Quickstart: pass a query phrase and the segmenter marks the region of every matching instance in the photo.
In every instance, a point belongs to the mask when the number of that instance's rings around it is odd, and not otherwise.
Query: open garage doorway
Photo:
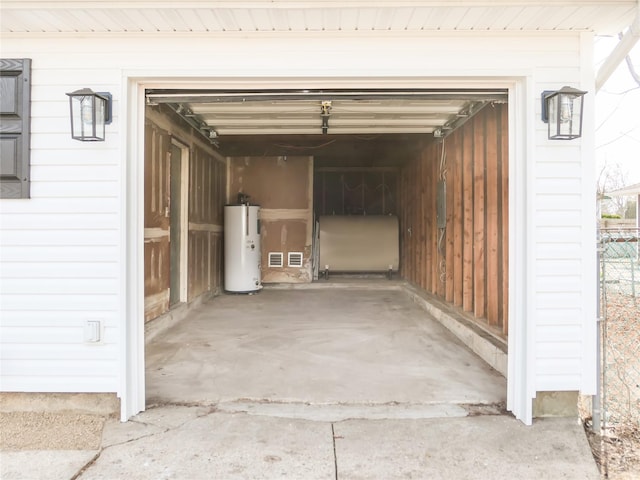
[[[145,237],[145,315],[149,332],[157,324],[174,325],[156,336],[147,349],[147,397],[150,402],[217,402],[242,399],[308,403],[502,403],[506,396],[505,378],[469,351],[459,340],[402,292],[406,285],[435,302],[442,302],[463,322],[469,322],[498,344],[505,344],[508,331],[508,123],[506,90],[393,90],[261,91],[148,89],[145,135],[145,227],[155,238]],[[364,267],[358,279],[321,275],[319,219],[332,216],[350,219],[378,216],[396,218],[397,264],[387,272]],[[236,201],[242,193],[261,206],[261,279],[266,288],[259,295],[211,297],[224,293],[223,206]],[[170,233],[160,234],[146,219],[171,217],[171,195],[161,190],[171,184],[171,146],[177,141],[188,147],[187,252],[178,272],[172,272]],[[172,304],[171,279],[183,278],[187,288],[185,300]],[[371,273],[391,273],[391,281],[384,276],[360,278]]]

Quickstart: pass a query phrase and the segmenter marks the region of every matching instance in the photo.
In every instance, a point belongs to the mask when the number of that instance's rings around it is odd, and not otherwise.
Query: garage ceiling
[[[222,156],[237,156],[313,155],[318,166],[382,167],[400,164],[413,156],[422,143],[445,136],[470,118],[487,104],[507,102],[507,91],[500,89],[454,90],[450,89],[411,90],[273,90],[251,91],[189,90],[146,90],[148,105],[164,105],[180,116],[217,147]]]
[[[393,90],[365,91],[319,90],[242,92],[236,91],[166,91],[151,90],[146,93],[149,104],[166,104],[210,139],[222,139],[229,136],[242,135],[306,135],[331,134],[335,135],[408,134],[432,134],[436,136],[445,135],[487,103],[506,101],[507,97],[505,90],[474,90],[470,91],[434,90],[397,91]]]
[[[221,135],[256,134],[317,134],[330,132],[336,134],[386,133],[432,133],[435,128],[443,125],[449,117],[458,113],[466,103],[462,100],[361,100],[341,99],[324,101],[300,99],[301,100],[264,101],[249,101],[237,104],[189,103],[188,108],[216,130]]]

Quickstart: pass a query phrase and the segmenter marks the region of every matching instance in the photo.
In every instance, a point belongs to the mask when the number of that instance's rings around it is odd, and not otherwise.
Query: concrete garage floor
[[[502,404],[506,395],[506,380],[469,350],[454,336],[400,290],[358,289],[327,289],[289,290],[266,289],[255,295],[222,295],[199,307],[180,323],[159,335],[147,347],[147,404],[227,404],[228,409],[268,411],[294,417],[341,416],[333,406],[339,406],[347,417],[355,415],[347,407],[378,407],[367,412],[375,418],[394,415],[380,406],[397,406],[395,415],[412,417],[453,416],[467,414],[454,406],[461,404]],[[421,406],[430,410],[415,413]],[[314,410],[312,406],[325,406]]]

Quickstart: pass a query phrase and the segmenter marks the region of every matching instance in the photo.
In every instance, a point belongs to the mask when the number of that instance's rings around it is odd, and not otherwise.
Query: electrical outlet
[[[84,327],[84,343],[99,343],[102,341],[103,329],[102,320],[86,320]]]

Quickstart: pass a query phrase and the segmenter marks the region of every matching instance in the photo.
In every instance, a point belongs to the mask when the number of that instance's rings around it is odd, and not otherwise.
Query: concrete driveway
[[[575,419],[546,419],[537,421],[529,428],[507,415],[484,415],[452,418],[322,421],[316,421],[239,413],[224,413],[210,407],[165,406],[148,410],[125,424],[112,419],[105,426],[100,451],[35,451],[1,452],[0,475],[3,480],[32,479],[104,479],[183,479],[187,480],[224,479],[326,479],[454,479],[483,480],[598,479],[599,475],[582,428]]]

